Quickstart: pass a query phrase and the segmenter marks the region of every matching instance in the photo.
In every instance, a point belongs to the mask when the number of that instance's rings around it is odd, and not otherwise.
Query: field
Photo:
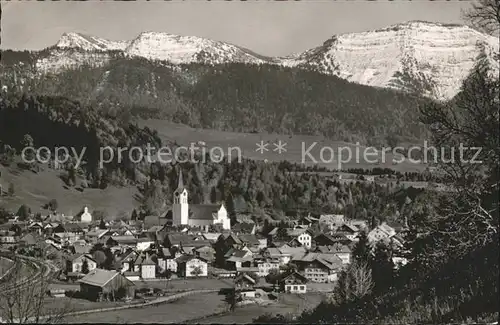
[[[223,301],[223,296],[216,293],[207,293],[205,294],[199,294],[188,296],[172,302],[150,307],[126,309],[118,311],[95,313],[73,316],[64,319],[64,323],[162,323],[178,323],[212,314],[225,308],[225,304]]]
[[[44,311],[42,314],[49,315],[54,313],[58,314],[63,313],[67,313],[95,309],[117,307],[125,304],[122,302],[95,302],[83,299],[78,299],[66,297],[62,297],[56,298],[51,297],[45,299],[43,307]]]
[[[414,172],[423,170],[426,166],[413,164],[407,161],[396,165],[392,165],[392,154],[388,153],[384,163],[371,163],[363,159],[363,151],[365,147],[350,143],[329,140],[321,136],[306,136],[298,135],[290,136],[262,133],[263,134],[229,132],[205,129],[196,129],[158,119],[140,120],[139,126],[146,126],[157,131],[163,143],[175,142],[184,146],[188,146],[192,143],[204,142],[208,148],[221,147],[226,156],[230,153],[233,158],[237,157],[237,150],[229,150],[238,146],[243,157],[256,160],[281,161],[285,160],[296,163],[302,163],[302,156],[312,144],[318,143],[309,151],[314,160],[318,161],[318,165],[332,169],[338,169],[338,148],[345,147],[350,148],[352,155],[350,162],[341,164],[342,169],[355,168],[371,169],[376,167],[381,168],[389,168],[402,172]],[[280,155],[272,144],[281,141],[287,143],[285,152]],[[256,151],[259,141],[269,142],[268,151],[262,154]],[[334,162],[328,162],[330,158],[329,149],[325,149],[324,154],[325,163],[321,163],[320,152],[321,148],[333,148]],[[314,161],[307,156],[305,160],[306,165],[314,165]],[[342,154],[342,160],[348,160],[347,148]],[[367,156],[370,161],[375,161],[377,157]],[[359,161],[356,157],[356,147],[359,151]]]
[[[169,281],[162,280],[150,281],[136,281],[134,282],[136,289],[145,288],[154,288],[173,291],[178,290],[192,290],[215,289],[231,287],[233,285],[231,280],[217,279],[213,279],[201,278],[199,279],[191,279],[186,281],[182,279]],[[80,287],[79,284],[65,283],[50,283],[50,289],[79,290]]]
[[[52,170],[43,165],[44,170],[37,173],[30,171],[21,170],[13,165],[8,168],[0,165],[1,176],[0,182],[5,193],[10,183],[14,183],[15,193],[14,197],[2,197],[0,202],[7,208],[16,211],[23,204],[29,205],[33,213],[39,212],[46,216],[49,212],[42,207],[52,199],[57,199],[59,207],[57,210],[66,215],[74,215],[79,213],[86,204],[90,211],[99,210],[106,211],[109,215],[116,216],[125,215],[129,216],[131,212],[138,204],[134,197],[138,192],[136,188],[128,187],[121,188],[109,187],[104,190],[96,189],[86,189],[82,192],[72,188],[66,189],[63,182],[59,177],[61,171]]]
[[[279,303],[271,305],[265,306],[250,305],[234,309],[234,312],[226,313],[222,315],[209,317],[202,319],[194,320],[187,323],[196,324],[211,324],[215,323],[222,324],[232,324],[236,323],[241,324],[245,324],[252,323],[253,319],[261,315],[268,313],[276,315],[279,314],[289,314],[298,315],[308,309],[313,308],[324,299],[323,295],[315,293],[309,293],[305,295],[283,294],[280,298]]]

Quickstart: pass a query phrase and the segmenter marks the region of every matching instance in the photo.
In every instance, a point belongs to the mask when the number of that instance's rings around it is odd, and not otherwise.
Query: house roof
[[[240,234],[239,236],[238,234],[238,239],[243,243],[251,245],[259,245],[260,243],[260,242],[256,235],[252,234]]]
[[[354,233],[358,232],[360,230],[354,225],[345,223],[338,228],[342,229],[347,232]]]
[[[79,280],[80,283],[84,283],[90,285],[99,287],[103,287],[108,283],[115,277],[120,275],[120,273],[116,271],[110,271],[102,269],[95,269],[91,271],[86,275],[86,276]]]
[[[95,237],[99,238],[106,234],[109,230],[107,229],[96,229],[98,230],[94,230],[87,232],[87,236],[90,237]]]
[[[296,237],[301,235],[302,234],[307,232],[307,229],[300,228],[290,229],[291,228],[287,229],[287,235],[291,237]]]
[[[123,236],[114,236],[110,237],[110,239],[115,241],[119,244],[134,244],[138,242],[138,240],[136,237],[129,235],[125,235]]]
[[[281,281],[283,281],[291,277],[300,279],[300,280],[304,282],[308,282],[308,279],[303,275],[297,272],[293,272],[287,275],[285,273],[281,279]]]
[[[217,241],[218,237],[219,239],[220,233],[204,233],[203,236],[205,239],[210,241],[213,242]]]
[[[326,215],[322,215],[320,216],[318,221],[319,223],[336,224],[340,224],[344,222],[344,215],[341,215],[330,214]]]
[[[70,257],[69,260],[73,262],[79,259],[85,258],[84,257],[93,261],[96,262],[92,255],[88,254],[78,254],[78,253]]]
[[[36,245],[38,241],[38,238],[33,235],[34,234],[28,233],[19,240],[22,241],[26,244],[29,245]]]
[[[186,234],[184,233],[171,233],[167,235],[168,242],[172,245],[179,245],[182,243],[186,243],[198,240],[200,236]]]
[[[278,257],[282,255],[282,254],[278,248],[273,247],[269,247],[268,249],[267,247],[267,252],[268,252],[270,257]]]
[[[255,228],[255,224],[253,223],[237,223],[237,224],[231,227],[233,232],[239,232],[246,233],[250,234],[254,229]]]
[[[218,212],[221,208],[222,204],[192,204],[194,205],[189,205],[189,219],[198,220],[212,220],[216,218],[217,211]]]
[[[204,262],[207,262],[202,257],[198,257],[193,255],[182,255],[176,259],[176,261],[178,264],[182,263],[186,263],[191,260],[194,259],[198,259]]]
[[[234,281],[236,282],[234,283],[239,283],[239,282],[244,280],[248,281],[253,284],[257,283],[256,282],[256,280],[247,274],[245,273],[239,273],[241,274],[237,275]]]

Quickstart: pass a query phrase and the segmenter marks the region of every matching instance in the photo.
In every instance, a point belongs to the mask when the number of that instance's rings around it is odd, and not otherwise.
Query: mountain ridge
[[[333,75],[351,82],[374,87],[395,89],[418,94],[438,100],[449,100],[458,92],[463,81],[481,57],[486,57],[495,70],[499,70],[499,64],[495,57],[499,50],[498,40],[464,25],[416,21],[410,21],[363,32],[337,34],[324,41],[321,45],[302,52],[282,57],[272,57],[261,55],[238,45],[206,38],[150,31],[141,32],[136,38],[124,41],[109,40],[80,33],[70,32],[64,33],[56,44],[44,50],[46,54],[35,61],[36,70],[42,73],[57,73],[62,70],[75,68],[85,64],[99,66],[109,61],[111,55],[121,55],[132,58],[138,57],[171,65],[178,65],[196,63],[210,65],[233,63],[242,63],[254,65],[269,64],[311,70],[322,74]]]

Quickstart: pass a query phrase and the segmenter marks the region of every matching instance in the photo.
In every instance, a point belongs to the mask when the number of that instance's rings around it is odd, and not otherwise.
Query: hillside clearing
[[[310,146],[314,146],[309,152],[313,158],[318,162],[318,166],[337,170],[338,163],[337,154],[342,147],[350,148],[353,157],[349,162],[341,164],[342,169],[355,168],[371,169],[376,168],[388,168],[402,172],[416,172],[424,170],[426,166],[414,164],[406,161],[396,165],[392,165],[392,153],[387,153],[385,163],[370,163],[363,159],[364,146],[359,146],[359,160],[356,159],[356,144],[330,140],[322,136],[282,135],[263,133],[244,133],[230,132],[206,129],[196,129],[183,125],[157,119],[138,120],[139,126],[156,130],[163,143],[175,142],[180,145],[187,146],[201,142],[205,143],[207,148],[221,147],[225,155],[231,154],[233,158],[237,157],[237,152],[235,148],[239,148],[243,157],[255,160],[267,160],[273,162],[288,161],[292,163],[302,164],[302,154],[306,152]],[[286,144],[286,152],[279,154],[273,144],[279,141]],[[261,141],[268,144],[268,150],[262,154],[256,150],[258,145]],[[309,166],[315,166],[314,161],[307,155],[304,163]],[[334,160],[330,162],[330,148],[334,150]],[[348,160],[347,148],[342,154],[343,160]],[[322,162],[320,152],[322,148],[326,148],[323,155],[325,162]],[[368,160],[377,160],[375,156],[368,156]]]
[[[4,192],[6,192],[10,183],[14,184],[15,192],[13,197],[4,196],[0,198],[0,204],[6,208],[15,212],[22,204],[28,205],[34,214],[39,212],[43,215],[47,215],[49,212],[42,207],[52,199],[56,199],[59,206],[57,211],[69,216],[75,215],[81,211],[87,205],[90,211],[94,211],[98,210],[105,211],[108,216],[130,216],[132,210],[139,205],[134,197],[138,192],[135,187],[128,187],[118,188],[110,186],[104,190],[98,189],[86,189],[82,192],[72,188],[66,189],[64,183],[59,177],[61,171],[50,169],[44,164],[44,170],[37,173],[30,171],[22,170],[13,166],[8,168],[0,165],[0,171],[2,176],[0,180]]]

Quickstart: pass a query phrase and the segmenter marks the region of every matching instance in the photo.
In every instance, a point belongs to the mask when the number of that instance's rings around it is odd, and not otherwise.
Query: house
[[[334,230],[337,227],[345,223],[345,220],[344,215],[327,214],[329,215],[320,215],[318,222],[318,223],[321,228],[325,228],[330,230]]]
[[[331,246],[337,244],[349,245],[352,241],[348,238],[347,238],[345,234],[340,233],[330,234],[326,234],[322,233],[318,235],[314,238],[315,247],[316,246]]]
[[[385,223],[382,223],[382,224],[376,227],[369,232],[367,236],[370,243],[378,242],[378,241],[390,238],[396,234],[395,230],[391,227]]]
[[[100,269],[94,269],[81,279],[79,281],[81,294],[90,300],[96,301],[107,300],[114,300],[122,298],[134,298],[134,283],[117,271],[111,271]]]
[[[308,279],[304,276],[297,272],[294,272],[289,274],[285,275],[279,280],[279,284],[281,291],[289,293],[296,293],[301,294],[307,292],[307,285]]]
[[[15,232],[7,230],[0,232],[0,243],[5,244],[14,244],[17,242],[15,234]]]
[[[38,241],[39,243],[40,241],[38,236],[34,236],[32,233],[28,233],[19,239],[19,244],[23,245],[24,246],[32,246],[37,245]]]
[[[110,247],[117,246],[132,247],[136,248],[138,241],[138,239],[134,236],[110,236],[106,242],[106,245]]]
[[[351,260],[351,250],[348,245],[337,244],[333,244],[335,245],[327,246],[317,246],[315,250],[315,252],[326,254],[333,254],[337,256],[341,259],[343,264],[349,264]]]
[[[28,224],[28,229],[30,232],[34,232],[40,235],[41,235],[44,227],[41,222],[34,222],[29,225]]]
[[[200,257],[209,263],[213,263],[215,260],[215,251],[212,247],[207,245],[193,250],[193,254],[198,257]]]
[[[346,222],[346,223],[350,225],[354,226],[361,231],[363,230],[367,230],[368,229],[368,225],[367,221],[363,220],[355,219],[351,219]]]
[[[299,218],[297,221],[297,225],[301,226],[310,227],[314,224],[320,220],[318,219],[313,217],[309,215],[308,216]]]
[[[200,258],[192,255],[185,255],[176,259],[178,272],[180,276],[188,278],[189,277],[206,277],[208,274],[208,266],[207,262]]]
[[[308,249],[310,249],[312,244],[312,237],[311,232],[306,229],[300,228],[297,228],[293,229],[288,229],[287,231],[287,235],[292,238],[297,240],[298,243]]]
[[[177,273],[178,269],[176,258],[183,256],[179,253],[175,255],[172,255],[168,249],[164,248],[162,250],[163,254],[163,258],[159,258],[158,263],[161,270],[164,271],[168,270],[174,273]]]
[[[156,278],[156,263],[154,263],[148,253],[147,255],[142,257],[141,261],[136,261],[136,265],[140,265],[141,278],[144,279],[152,279]]]
[[[66,265],[66,271],[69,276],[78,276],[83,275],[83,265],[87,262],[87,271],[91,271],[97,268],[97,263],[94,259],[90,254],[79,254],[71,257],[67,260]]]
[[[309,281],[313,282],[324,283],[333,282],[337,280],[338,273],[341,271],[343,265],[342,261],[338,256],[331,254],[309,253],[304,256],[300,258],[294,259],[293,262],[298,265],[299,269],[304,270],[304,275]]]
[[[302,246],[296,247],[290,247],[289,245],[285,244],[278,248],[281,253],[281,263],[286,264],[293,259],[298,256],[302,256],[307,252],[306,248]]]
[[[345,235],[348,239],[352,241],[356,240],[357,237],[359,233],[359,229],[355,226],[349,223],[344,223],[339,227],[337,228],[337,232],[339,232]]]
[[[123,253],[115,259],[121,263],[121,272],[133,271],[135,270],[134,265],[134,264],[138,257],[139,256],[137,252],[132,249],[128,249]]]
[[[253,258],[253,254],[248,247],[244,247],[241,249],[231,248],[224,256],[226,264],[226,269],[231,270],[237,270],[243,267],[248,267],[252,266]]]
[[[280,262],[279,258],[272,258],[264,259],[266,258],[262,258],[260,259],[255,259],[255,263],[257,266],[258,270],[257,275],[261,277],[265,277],[266,276],[274,269],[279,270],[281,265]]]
[[[240,294],[243,299],[247,298],[255,298],[256,291],[255,288],[257,281],[246,273],[239,273],[234,280],[234,289]]]

